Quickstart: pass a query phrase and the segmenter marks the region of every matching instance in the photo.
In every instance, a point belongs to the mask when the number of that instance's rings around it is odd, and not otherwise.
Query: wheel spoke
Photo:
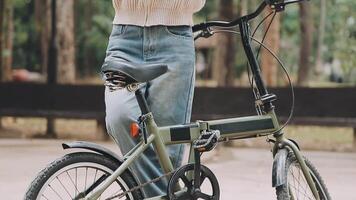
[[[197,196],[200,198],[203,198],[205,200],[211,200],[212,198],[213,197],[209,195],[201,192],[198,192]]]
[[[301,193],[305,195],[303,195],[304,197],[305,198],[309,198],[307,199],[313,200],[313,197],[309,197],[309,195],[308,195],[304,192]],[[296,187],[292,186],[291,185],[292,188],[297,189]],[[299,199],[301,198],[296,198]],[[299,194],[299,193],[298,192],[298,194]]]
[[[84,189],[85,187],[84,191],[86,191],[87,187],[87,177],[88,171],[88,167],[86,167],[85,176],[85,180]]]
[[[93,182],[93,184],[96,180],[98,169],[96,169]]]
[[[200,186],[201,186],[206,178],[206,176],[204,172],[202,170],[200,178]]]
[[[63,200],[61,196],[59,195],[57,191],[53,189],[51,185],[47,185],[49,186],[49,189],[50,187],[52,191],[62,200]]]
[[[184,184],[189,190],[189,187],[193,186],[192,185],[192,184],[185,175],[183,175],[179,178],[184,182]]]
[[[78,188],[77,182],[78,184],[77,179],[77,168],[75,168],[75,182],[76,188]],[[79,193],[80,193],[78,189],[77,190],[79,195]],[[77,195],[77,194],[76,193],[76,195]]]
[[[47,198],[43,193],[41,196],[48,200],[50,199],[48,198]]]
[[[77,192],[80,193],[77,187],[77,186],[72,179],[67,170],[66,173],[74,187],[75,187],[75,195],[74,196],[78,195],[77,194]]]
[[[73,197],[72,197],[67,189],[63,184],[58,177],[57,175],[56,179],[64,189],[70,198],[73,199]]]
[[[289,186],[288,185],[290,197],[293,199],[299,200],[304,199],[311,200],[315,199],[308,184],[300,167],[299,164],[293,163],[290,167],[289,172],[290,178],[289,176]],[[290,179],[294,179],[292,180],[290,180]]]
[[[118,164],[111,162],[110,163],[108,158],[93,153],[81,152],[69,154],[52,162],[47,170],[42,170],[33,182],[39,182],[42,184],[32,184],[26,192],[26,199],[58,200],[69,200],[82,198],[90,193],[118,168]],[[136,185],[136,182],[129,177],[126,173],[123,173],[111,184],[103,192],[100,196],[102,200],[113,196],[111,195],[122,191],[127,191],[132,185]],[[129,200],[138,199],[142,199],[142,193],[136,189],[135,191],[128,193],[126,196],[115,199],[125,199]]]
[[[294,166],[292,173],[293,178],[294,186],[292,185],[293,188],[296,189],[297,193],[297,199],[299,199],[300,195],[298,194],[304,195],[302,196],[309,198],[307,199],[311,199],[310,196],[310,192],[309,187],[305,179],[303,174],[301,172],[301,168],[300,170],[299,166]],[[299,171],[298,172],[298,176],[296,178],[293,172],[295,170]],[[296,185],[298,186],[295,186]]]

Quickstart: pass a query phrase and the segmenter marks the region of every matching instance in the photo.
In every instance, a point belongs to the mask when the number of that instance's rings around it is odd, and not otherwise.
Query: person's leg
[[[164,126],[182,124],[190,122],[194,87],[195,73],[195,51],[191,28],[187,26],[170,27],[160,26],[145,28],[144,32],[145,32],[143,39],[144,43],[144,61],[151,63],[160,63],[167,64],[169,69],[167,73],[149,82],[148,89],[148,103],[158,126]],[[175,168],[180,167],[184,151],[184,145],[173,145],[168,147]]]
[[[138,117],[141,113],[136,100],[134,93],[125,89],[117,90],[111,93],[107,88],[105,91],[106,113],[106,117],[107,131],[113,138],[118,145],[122,153],[125,154],[131,150],[140,140],[140,138],[134,139],[129,132],[129,127],[131,123],[136,121]],[[158,161],[152,146],[151,146],[129,167],[138,179],[139,179],[140,183],[144,183],[162,175],[162,172]],[[166,179],[157,184],[151,184],[143,188],[144,196],[149,197],[164,194],[167,183]]]
[[[106,124],[108,133],[109,133],[118,145],[122,153],[125,154],[131,150],[141,139],[135,139],[130,136],[129,129],[130,124],[138,119],[141,113],[136,100],[134,93],[128,91],[125,89],[110,92],[107,88],[105,92],[106,114]],[[134,26],[114,26],[109,42],[107,54],[107,59],[113,59],[124,60],[133,63],[143,63],[143,28]],[[152,146],[147,149],[141,157],[130,166],[130,168],[139,179],[140,183],[144,183],[162,175],[162,171],[155,153]],[[160,195],[166,193],[167,179],[163,179],[155,184],[151,184],[143,188],[143,190],[145,197],[150,197]]]

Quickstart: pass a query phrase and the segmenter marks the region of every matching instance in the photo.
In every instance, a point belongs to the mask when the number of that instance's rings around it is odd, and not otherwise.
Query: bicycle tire
[[[283,170],[285,174],[284,174],[287,178],[286,183],[277,187],[276,186],[276,190],[277,200],[289,200],[294,199],[292,200],[307,199],[315,199],[306,181],[298,163],[296,158],[292,152],[289,152],[286,161],[285,170]],[[308,167],[313,180],[317,188],[319,194],[320,200],[331,200],[329,193],[323,180],[321,176],[314,165],[307,159],[303,157],[307,166]],[[298,171],[298,177],[303,179],[304,186],[299,186],[301,185],[295,186],[295,183],[299,184],[302,182],[299,180],[295,180],[291,178],[296,178],[294,174],[295,172],[292,167],[296,168]],[[292,191],[298,189],[303,189],[304,195],[309,195],[299,198],[299,193],[293,192]]]
[[[67,168],[71,170],[77,170],[77,168],[69,168],[75,166],[81,166],[85,168],[85,165],[99,167],[95,170],[102,170],[102,174],[110,174],[116,169],[120,166],[120,163],[116,162],[111,159],[97,153],[83,152],[74,153],[68,154],[56,160],[51,163],[37,175],[30,185],[25,195],[25,200],[39,200],[43,196],[39,196],[42,192],[48,190],[43,187],[51,187],[52,182],[48,182],[55,179],[55,175],[59,174],[60,175],[67,173],[69,178],[71,178],[69,174],[74,172],[62,172],[60,171]],[[120,175],[116,181],[117,184],[123,191],[133,187],[138,186],[133,176],[127,171],[126,171]],[[135,190],[123,198],[134,200],[140,200],[144,198],[140,190]],[[81,192],[74,183],[73,179],[69,179],[73,184],[74,190],[78,190],[78,193]],[[75,178],[77,179],[77,171],[75,171]],[[93,182],[95,182],[96,177],[94,177]],[[63,199],[60,195],[58,199]],[[97,176],[97,171],[94,175]],[[66,189],[68,194],[69,189]],[[87,181],[87,177],[85,183],[85,185]],[[85,169],[88,171],[88,168]],[[69,199],[73,199],[72,197]],[[67,195],[71,196],[70,194]]]

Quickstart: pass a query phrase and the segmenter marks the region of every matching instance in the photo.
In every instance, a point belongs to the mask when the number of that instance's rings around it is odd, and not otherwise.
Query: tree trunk
[[[11,0],[1,0],[0,3],[0,82],[4,82],[11,81],[12,79],[12,62],[13,40],[13,9]],[[0,116],[0,129],[4,128],[3,127],[2,120]]]
[[[230,34],[219,34],[215,37],[218,37],[217,41],[218,41],[215,51],[214,56],[213,68],[212,73],[213,80],[215,80],[218,86],[232,86],[234,82],[235,74],[234,70],[235,60],[235,47],[236,41],[234,35]],[[219,6],[219,19],[226,21],[231,21],[234,16],[234,11],[233,0],[220,0]]]
[[[353,147],[355,151],[356,149],[356,127],[354,127],[353,130]]]
[[[5,5],[5,1],[0,1],[0,83],[1,81],[3,72],[2,69],[3,51],[3,30],[4,15]],[[3,128],[2,119],[0,116],[0,129],[2,129]]]
[[[41,67],[42,74],[46,77],[47,77],[47,68],[49,56],[48,52],[49,52],[50,35],[51,31],[51,1],[49,0],[35,0],[35,12],[36,30],[38,34],[39,39]]]
[[[1,80],[2,78],[3,70],[2,66],[3,60],[3,33],[4,27],[3,29],[4,19],[5,5],[5,1],[0,1],[0,81],[3,81]]]
[[[261,54],[261,67],[263,75],[263,79],[264,79],[267,86],[276,86],[277,84],[278,64],[274,57],[271,55],[269,51],[262,47]],[[274,19],[271,25],[267,34],[264,42],[274,53],[278,55],[280,44],[280,16],[278,13],[274,18]],[[268,7],[268,9],[266,9],[264,13],[264,17],[268,15],[272,10]],[[264,30],[266,31],[268,26],[270,22],[270,20],[266,20],[268,21],[264,24]]]
[[[57,5],[56,0],[49,0],[51,1],[50,6],[50,34],[48,54],[47,73],[47,84],[50,85],[56,85],[57,83],[57,49],[58,45],[56,45],[57,29],[56,23],[57,21],[57,14]],[[47,124],[46,137],[52,138],[56,138],[57,136],[56,132],[55,131],[55,121],[53,117],[48,117],[47,120]]]
[[[83,40],[84,44],[84,67],[83,71],[84,76],[86,76],[90,74],[90,66],[92,65],[94,56],[93,53],[88,44],[88,39],[87,35],[85,35]],[[92,28],[92,16],[93,18],[94,7],[93,0],[87,0],[86,7],[84,11],[84,20],[85,27],[84,31],[86,32],[90,32]]]
[[[74,19],[74,0],[56,0],[57,6],[57,11],[56,15],[57,21],[57,33],[56,38],[58,54],[58,58],[57,62],[58,68],[57,77],[58,83],[65,84],[71,84],[75,82],[75,56]]]
[[[49,4],[51,8],[51,12],[50,13],[52,17],[49,19],[51,27],[50,30],[51,35],[49,40],[51,44],[49,49],[48,68],[48,75],[47,82],[54,85],[58,83],[66,84],[70,84],[75,82],[75,52],[74,29],[74,0],[68,0],[65,1],[61,0],[52,0],[52,4]],[[47,130],[46,137],[57,137],[55,130],[55,120],[52,116],[47,119]]]
[[[322,71],[322,63],[323,65],[322,54],[323,43],[325,32],[326,13],[326,0],[320,0],[320,17],[318,35],[317,53],[316,58],[316,66],[315,73],[319,75]]]
[[[2,32],[3,30],[2,41],[3,45],[2,43],[1,71],[2,71],[1,76],[1,80],[4,81],[11,81],[12,79],[12,63],[13,39],[13,10],[12,1],[10,0],[4,0],[2,5],[4,6],[3,19],[2,24],[3,22]]]
[[[300,7],[299,12],[300,16],[301,38],[300,56],[298,74],[297,85],[301,86],[306,84],[308,80],[311,62],[310,62],[312,46],[312,35],[313,27],[311,15],[311,6],[309,2],[303,2],[299,4]]]

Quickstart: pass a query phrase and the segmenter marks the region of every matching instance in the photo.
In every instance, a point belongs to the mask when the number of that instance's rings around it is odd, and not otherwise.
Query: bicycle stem
[[[261,76],[261,71],[258,62],[256,58],[251,47],[251,40],[249,32],[250,30],[248,23],[249,19],[247,15],[246,17],[240,18],[239,29],[240,27],[242,43],[245,51],[246,56],[247,56],[254,79],[255,80],[258,93],[258,98],[262,99],[263,98],[267,97],[269,94],[264,82]],[[272,101],[275,99],[271,99],[264,102],[263,103],[264,112],[267,113],[273,110],[274,108]]]

